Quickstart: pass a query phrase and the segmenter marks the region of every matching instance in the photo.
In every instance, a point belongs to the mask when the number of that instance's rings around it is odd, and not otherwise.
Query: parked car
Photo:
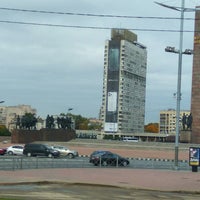
[[[79,156],[77,155],[79,155],[77,151],[73,150],[71,150],[68,148],[64,146],[52,146],[52,148],[59,151],[60,152],[60,156],[66,156],[70,158],[74,158]]]
[[[96,154],[93,158],[92,163],[96,166],[100,164],[103,166],[112,165],[116,166],[117,165],[121,166],[125,166],[129,165],[129,161],[128,159],[121,156],[120,155],[109,152],[107,152],[103,154],[99,153],[101,154]]]
[[[30,143],[24,146],[23,154],[29,157],[32,156],[43,156],[50,157],[50,158],[52,157],[56,158],[54,157],[58,157],[60,156],[60,152],[47,145],[44,144]]]
[[[6,154],[7,148],[0,148],[0,155],[5,155]]]
[[[102,155],[106,153],[112,153],[110,151],[102,150],[97,150],[91,153],[93,154],[90,155],[89,162],[92,163],[93,163],[93,161],[96,155]]]
[[[10,155],[23,155],[23,151],[24,147],[23,145],[12,145],[14,146],[9,146],[6,151],[7,154]]]

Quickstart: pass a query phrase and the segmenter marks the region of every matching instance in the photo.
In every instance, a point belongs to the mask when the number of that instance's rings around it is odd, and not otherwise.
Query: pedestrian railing
[[[35,157],[17,156],[11,156],[3,155],[5,156],[0,156],[0,170],[14,170],[31,169],[52,168],[98,168],[117,167],[130,168],[151,169],[168,169],[173,170],[174,168],[174,160],[165,159],[161,159],[139,158],[128,158],[129,163],[127,166],[123,163],[119,163],[119,162],[118,158],[115,162],[112,163],[99,161],[101,162],[97,165],[95,165],[91,163],[89,163],[89,157],[83,156],[85,157],[79,157],[72,159],[67,158],[63,157],[57,158]],[[191,170],[191,166],[189,166],[189,164],[187,160],[181,160],[183,161],[179,161],[179,169],[182,170]]]

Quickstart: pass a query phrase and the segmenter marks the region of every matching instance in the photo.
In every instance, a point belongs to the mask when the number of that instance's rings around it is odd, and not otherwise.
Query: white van
[[[126,142],[139,142],[139,139],[135,137],[123,137],[123,141]]]

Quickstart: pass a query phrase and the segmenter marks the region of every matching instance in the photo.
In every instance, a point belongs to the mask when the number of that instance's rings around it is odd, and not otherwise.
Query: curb
[[[147,161],[156,161],[161,162],[159,161],[164,162],[174,162],[174,159],[167,159],[153,158],[142,158],[138,157],[140,158],[127,157],[127,159],[132,160]],[[91,156],[89,155],[79,155],[79,157],[88,158]],[[186,163],[188,163],[188,160],[179,160],[179,162]]]

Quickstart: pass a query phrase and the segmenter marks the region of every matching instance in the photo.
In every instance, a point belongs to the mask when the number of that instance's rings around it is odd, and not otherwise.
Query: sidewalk
[[[102,168],[78,168],[74,169],[68,168],[70,169],[42,169],[15,171],[0,171],[0,184],[4,185],[16,183],[29,183],[44,182],[44,181],[56,183],[82,183],[87,184],[116,186],[128,188],[143,189],[162,191],[195,192],[199,193],[200,183],[200,173],[196,172],[180,171],[152,170],[129,169],[125,168],[116,169]]]

